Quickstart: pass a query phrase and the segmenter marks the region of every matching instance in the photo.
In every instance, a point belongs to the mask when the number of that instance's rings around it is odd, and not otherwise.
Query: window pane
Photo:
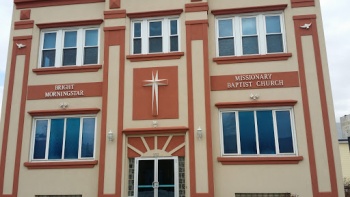
[[[43,49],[48,49],[55,48],[56,40],[56,33],[45,33],[44,36],[44,42]]]
[[[234,46],[234,38],[221,38],[223,39],[219,39],[219,56],[224,56],[235,55]]]
[[[278,133],[278,137],[280,153],[294,153],[293,142],[291,125],[290,112],[288,111],[276,111],[276,116]]]
[[[136,196],[141,197],[153,197],[154,195],[154,190],[152,186],[153,185],[148,185],[150,186],[143,186],[138,188],[138,195]]]
[[[98,47],[85,47],[84,50],[84,65],[87,64],[97,64],[98,60]]]
[[[64,43],[64,47],[76,47],[77,39],[77,33],[76,31],[73,31],[69,32],[65,32]]]
[[[243,49],[243,53],[244,55],[249,54],[258,54],[259,52],[258,44],[258,40],[257,36],[252,36],[248,37],[243,37],[242,39]]]
[[[280,34],[277,34],[273,35],[267,35],[267,51],[268,53],[283,52],[283,46],[282,35]]]
[[[75,48],[71,48],[73,49],[64,49],[63,52],[63,65],[76,65],[76,61],[77,49]]]
[[[34,150],[33,159],[45,159],[46,146],[47,132],[48,124],[48,120],[37,120],[36,122],[35,139]]]
[[[218,21],[219,29],[219,37],[224,37],[233,36],[233,28],[232,19],[227,19],[225,20],[220,20]]]
[[[174,160],[158,160],[158,183],[159,181],[158,196],[161,197],[175,197],[175,189],[174,170]]]
[[[97,46],[98,44],[98,30],[96,29],[94,30],[86,30],[85,33],[85,46]]]
[[[134,23],[134,37],[141,37],[141,23]]]
[[[150,38],[149,41],[149,53],[160,52],[162,52],[162,38],[160,37],[156,38]]]
[[[154,180],[154,160],[139,160],[139,169],[138,180],[138,184],[139,188],[145,188],[152,187],[152,183]],[[146,195],[143,193],[145,197],[149,196],[150,195]],[[153,192],[153,190],[155,189],[151,188]],[[140,190],[139,192],[139,197],[140,195]],[[151,196],[153,197],[153,195]],[[147,194],[148,192],[146,193]]]
[[[41,67],[51,67],[55,65],[55,54],[56,50],[43,50],[42,53],[42,60]]]
[[[239,112],[239,123],[240,135],[241,149],[241,153],[244,154],[257,154],[256,143],[255,127],[254,118],[254,112],[252,111],[246,111],[244,112]]]
[[[257,34],[256,23],[256,18],[242,18],[242,31],[243,35],[255,35]]]
[[[134,49],[133,54],[140,54],[141,52],[141,38],[137,38],[139,39],[134,39]]]
[[[266,111],[257,111],[257,122],[258,128],[259,144],[260,154],[276,154],[275,147],[274,131],[273,120],[272,112],[273,111],[270,110]]]
[[[163,160],[158,160],[158,176],[159,186],[163,188],[164,189],[165,185],[168,185],[168,187],[172,187],[174,189],[175,184],[174,175],[174,160],[166,159],[161,159]],[[173,194],[173,191],[167,191],[171,193],[169,194],[163,194],[166,196],[175,196],[170,194]]]
[[[229,112],[227,113],[222,113],[223,134],[224,152],[225,153],[238,153],[237,148],[237,133],[235,116],[235,112]]]
[[[178,36],[171,36],[170,39],[170,51],[178,51]]]
[[[152,36],[161,36],[162,34],[162,22],[160,21],[156,21],[158,22],[150,22],[149,25],[150,26],[149,31],[149,35]]]
[[[79,137],[80,122],[80,118],[67,118],[66,127],[65,147],[64,155],[64,159],[77,159],[78,157]]]
[[[134,39],[133,54],[140,54],[141,52],[141,45],[142,47],[141,43],[141,39]]]
[[[160,186],[160,188],[158,190],[158,196],[165,197],[175,197],[174,187],[168,187]]]
[[[81,157],[93,157],[94,151],[94,146],[95,128],[95,118],[84,118],[83,121],[82,142],[81,153]]]
[[[177,20],[172,20],[171,22],[170,20],[171,34],[172,35],[177,35],[178,34],[177,25]]]
[[[265,17],[266,21],[266,32],[269,33],[280,33],[281,31],[280,20],[280,16],[267,16]]]
[[[49,147],[49,152],[48,159],[61,159],[62,157],[63,138],[64,123],[64,119],[52,119],[51,122],[50,134]]]

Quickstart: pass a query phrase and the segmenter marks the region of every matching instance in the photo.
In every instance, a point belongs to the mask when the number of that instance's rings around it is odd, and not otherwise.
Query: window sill
[[[173,52],[169,53],[164,53],[146,54],[128,55],[125,57],[128,59],[132,62],[147,61],[159,60],[163,60],[180,59],[183,55],[184,57],[184,52]]]
[[[86,65],[82,66],[74,66],[56,67],[38,68],[32,69],[32,71],[38,75],[55,74],[73,73],[92,72],[96,72],[103,67],[101,66],[103,65]]]
[[[303,156],[286,156],[266,157],[262,157],[258,156],[256,157],[218,157],[216,161],[221,162],[222,165],[252,165],[271,164],[297,164],[301,161],[303,160]]]
[[[292,53],[277,53],[279,54],[275,54],[257,55],[237,56],[225,57],[220,57],[212,58],[214,59],[212,60],[218,64],[225,64],[240,63],[257,62],[276,61],[288,60],[292,55]]]
[[[43,162],[25,162],[24,165],[26,167],[29,169],[59,169],[78,168],[92,168],[99,163],[98,162],[97,160],[92,160],[94,161],[79,161],[61,162],[51,162],[47,161]]]

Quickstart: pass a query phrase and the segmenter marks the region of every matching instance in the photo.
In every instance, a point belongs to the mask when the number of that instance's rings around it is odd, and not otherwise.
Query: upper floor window
[[[40,64],[40,67],[58,67],[65,66],[78,65],[97,64],[99,57],[99,30],[96,28],[77,28],[73,29],[47,30],[41,32]]]
[[[31,159],[36,161],[55,160],[65,160],[94,159],[95,143],[96,117],[91,116],[73,116],[71,117],[38,118],[37,117],[34,121],[32,149]]]
[[[223,17],[217,18],[217,40],[216,38],[217,45],[217,52],[218,56],[231,56],[252,55],[257,54],[280,53],[285,52],[285,38],[283,17],[281,13],[277,14],[267,14],[247,15]]]
[[[221,118],[221,128],[222,150],[222,155],[277,155],[294,154],[296,153],[294,124],[292,110],[291,108],[280,108],[276,109],[236,110],[224,110],[220,112]]]
[[[160,19],[138,19],[132,21],[132,36],[131,34],[132,42],[132,46],[131,48],[132,54],[140,54],[159,53],[163,53],[179,51],[179,29],[178,18],[162,18]]]

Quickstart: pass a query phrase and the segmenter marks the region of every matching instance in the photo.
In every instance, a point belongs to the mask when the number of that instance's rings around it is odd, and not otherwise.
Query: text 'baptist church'
[[[233,82],[228,82],[227,84],[227,88],[231,89],[232,88],[250,88],[255,86],[258,87],[280,86],[282,86],[284,85],[284,80],[280,79],[281,80],[272,80],[272,75],[274,75],[270,73],[267,73],[263,74],[254,74],[240,75],[234,76],[235,81]]]

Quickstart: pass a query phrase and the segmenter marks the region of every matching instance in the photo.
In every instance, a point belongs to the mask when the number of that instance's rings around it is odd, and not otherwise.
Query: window
[[[172,52],[179,51],[179,26],[177,18],[163,18],[161,19],[144,19],[136,20],[132,21],[132,54],[138,54],[161,53]]]
[[[280,53],[285,52],[285,47],[283,21],[282,14],[261,14],[250,16],[252,15],[234,16],[217,18],[217,52],[218,56],[233,56],[250,55],[259,54]]]
[[[99,30],[96,28],[80,28],[76,29],[47,30],[42,32],[41,37],[40,62],[40,67],[56,67],[78,65],[97,64],[99,56],[98,52],[99,46]]]
[[[37,118],[34,120],[33,139],[32,160],[66,160],[93,159],[94,157],[95,142],[96,118],[87,116],[85,117],[80,117],[74,116],[72,117]]]
[[[295,154],[294,129],[292,110],[289,108],[282,108],[280,109],[268,109],[246,110],[229,110],[221,111],[221,122],[222,154],[225,155],[268,155]]]

